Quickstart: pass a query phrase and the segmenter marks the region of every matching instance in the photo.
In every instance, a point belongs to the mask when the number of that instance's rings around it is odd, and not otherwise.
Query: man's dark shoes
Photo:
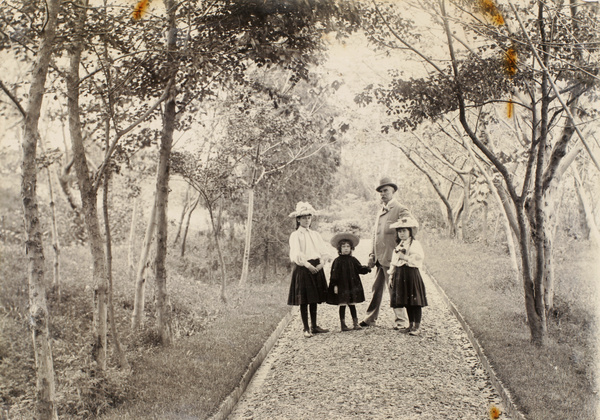
[[[369,327],[370,325],[364,321],[361,321],[359,324],[359,326],[364,327]]]
[[[325,333],[329,332],[329,330],[322,328],[318,326],[315,326],[311,328],[312,335],[313,334],[321,333]]]

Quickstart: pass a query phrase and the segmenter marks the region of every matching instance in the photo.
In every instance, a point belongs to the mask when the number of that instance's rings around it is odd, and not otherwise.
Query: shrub
[[[57,402],[61,410],[61,414],[83,418],[100,415],[112,407],[116,406],[126,400],[135,397],[131,394],[133,390],[129,385],[129,373],[110,368],[107,369],[100,375],[92,369],[87,371],[74,367],[61,372],[61,379],[57,388]]]

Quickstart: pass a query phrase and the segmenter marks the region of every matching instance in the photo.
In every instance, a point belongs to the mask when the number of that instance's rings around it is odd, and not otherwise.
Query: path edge
[[[462,315],[447,295],[433,275],[426,269],[427,274],[440,293],[445,302],[448,307],[458,320],[467,334],[469,340],[476,351],[482,364],[488,375],[492,384],[501,397],[505,406],[504,408],[509,417],[514,420],[528,420],[515,404],[511,395],[502,382],[497,376],[494,370],[477,339]]]
[[[281,320],[276,328],[265,342],[260,350],[252,360],[248,366],[239,383],[236,387],[225,399],[219,406],[216,413],[208,418],[210,420],[225,420],[232,412],[234,408],[247,388],[251,380],[258,369],[262,364],[264,360],[290,322],[293,317],[293,308],[291,308],[285,316]]]

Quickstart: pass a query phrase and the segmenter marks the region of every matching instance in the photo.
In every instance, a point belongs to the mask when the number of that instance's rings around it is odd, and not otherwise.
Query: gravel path
[[[257,372],[228,419],[437,419],[488,419],[488,409],[493,403],[503,411],[502,401],[492,386],[463,328],[446,306],[441,296],[429,277],[424,275],[429,306],[424,308],[421,336],[410,336],[393,330],[393,315],[386,292],[377,326],[358,331],[340,332],[337,306],[319,304],[319,325],[332,331],[307,339],[303,337],[300,317],[297,307],[293,318]],[[366,310],[374,277],[373,273],[362,278],[368,301],[357,306],[360,320]],[[503,413],[500,419],[508,419]]]

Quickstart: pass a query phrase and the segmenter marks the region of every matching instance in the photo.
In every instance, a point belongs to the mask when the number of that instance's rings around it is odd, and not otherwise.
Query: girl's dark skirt
[[[316,274],[312,274],[309,269],[303,266],[295,265],[292,275],[287,305],[297,305],[315,303],[322,303],[326,301],[327,295],[327,283],[323,269],[319,270]],[[314,266],[318,266],[320,259],[308,260]]]
[[[421,276],[418,268],[403,265],[395,269],[392,279],[392,285],[390,306],[396,308],[410,306],[427,306],[426,292],[424,283]]]

